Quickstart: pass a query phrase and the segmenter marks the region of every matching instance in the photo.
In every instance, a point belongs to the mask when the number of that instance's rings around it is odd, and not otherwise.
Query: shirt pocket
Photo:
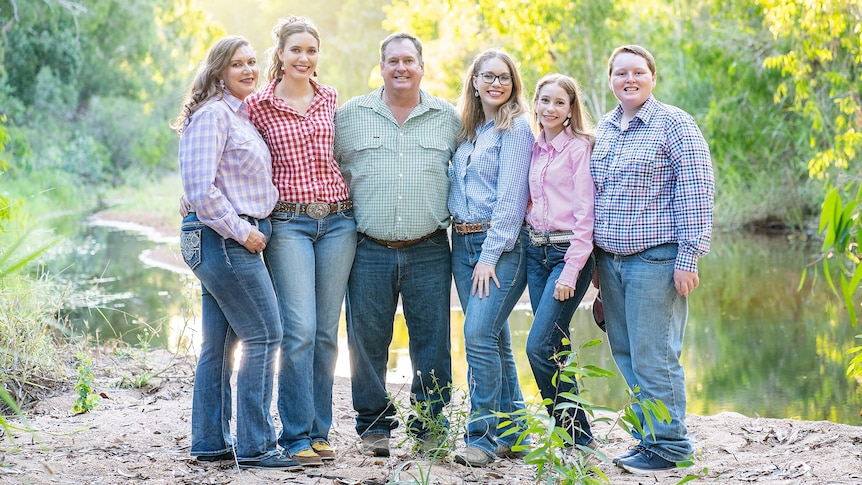
[[[266,148],[262,139],[259,134],[243,127],[239,127],[231,130],[227,147],[227,151],[231,153],[230,158],[236,160],[239,171],[247,175],[253,175],[259,173],[263,167],[262,161],[262,150]]]

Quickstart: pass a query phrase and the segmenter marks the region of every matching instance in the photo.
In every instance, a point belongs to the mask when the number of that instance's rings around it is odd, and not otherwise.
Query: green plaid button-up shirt
[[[460,125],[460,120],[453,106],[421,90],[420,101],[403,124],[399,125],[382,99],[382,87],[369,94],[353,98],[338,110],[335,121],[335,158],[340,164],[354,203],[354,210],[358,231],[376,239],[395,241],[417,239],[449,225],[447,202],[450,184],[448,174],[450,161],[456,149],[456,138]]]

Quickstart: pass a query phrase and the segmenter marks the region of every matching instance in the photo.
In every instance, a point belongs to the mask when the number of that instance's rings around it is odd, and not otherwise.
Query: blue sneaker
[[[612,459],[612,463],[616,464],[620,461],[633,457],[644,449],[640,444],[638,444],[623,454]]]
[[[671,470],[678,468],[675,462],[667,460],[660,456],[648,450],[644,449],[634,455],[625,459],[621,459],[615,463],[618,466],[631,473],[639,475],[648,475],[657,472]]]

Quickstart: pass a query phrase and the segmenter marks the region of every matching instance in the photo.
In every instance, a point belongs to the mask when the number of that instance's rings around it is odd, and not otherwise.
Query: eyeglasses
[[[495,80],[498,80],[500,85],[505,86],[509,86],[512,82],[512,77],[510,74],[506,74],[496,75],[490,72],[484,72],[479,74],[479,76],[485,84],[493,84]]]

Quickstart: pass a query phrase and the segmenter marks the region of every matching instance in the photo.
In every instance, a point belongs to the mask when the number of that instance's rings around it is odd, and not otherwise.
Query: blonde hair
[[[169,125],[181,135],[185,124],[195,111],[212,98],[222,98],[224,91],[222,74],[229,65],[232,57],[238,48],[245,46],[251,46],[249,42],[241,36],[227,36],[217,41],[210,49],[205,59],[201,64],[189,90],[186,95],[184,103],[178,115]]]
[[[278,51],[284,49],[288,38],[294,34],[307,32],[313,36],[317,41],[319,48],[320,44],[320,37],[317,28],[311,20],[305,17],[291,15],[278,20],[272,30],[272,37],[275,45],[267,50],[266,55],[270,56],[271,60],[267,74],[267,81],[279,78],[284,66],[279,57]]]
[[[486,61],[497,58],[506,64],[512,77],[512,90],[509,98],[497,111],[495,118],[495,129],[502,131],[511,129],[516,118],[528,111],[527,103],[524,97],[522,81],[514,61],[508,54],[502,51],[491,49],[476,56],[472,62],[462,88],[458,104],[461,114],[462,125],[458,135],[458,142],[475,140],[477,131],[485,119],[480,97],[475,96],[477,90],[473,87],[472,80],[479,77],[479,70]]]
[[[541,91],[546,86],[555,84],[563,89],[567,94],[569,98],[571,111],[570,118],[562,124],[575,135],[588,138],[592,144],[595,140],[594,129],[591,117],[583,105],[582,100],[582,92],[580,87],[576,80],[569,76],[556,73],[546,75],[538,81],[533,100],[533,109],[535,116],[536,124],[541,131],[541,125],[538,120],[538,113],[536,113],[536,107],[538,103]]]

